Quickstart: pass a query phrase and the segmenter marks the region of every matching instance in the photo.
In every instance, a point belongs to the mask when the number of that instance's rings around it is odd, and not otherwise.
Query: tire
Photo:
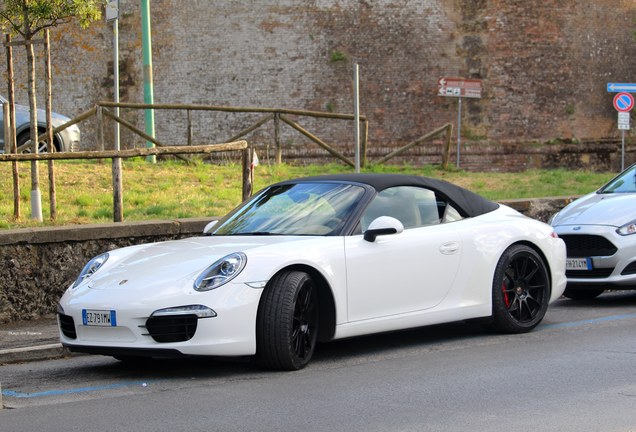
[[[20,147],[30,140],[30,130],[25,130],[17,136],[16,143],[16,147]],[[49,152],[45,141],[40,143],[38,150],[39,153],[44,153]],[[59,146],[54,136],[54,144],[57,152],[59,150]],[[31,148],[24,149],[22,153],[31,153]]]
[[[306,273],[298,271],[286,271],[275,276],[265,290],[259,306],[256,331],[257,341],[257,357],[267,367],[280,370],[299,370],[307,365],[313,355],[317,341],[319,312],[317,290],[310,276]]]
[[[493,308],[492,327],[499,331],[509,333],[523,333],[533,330],[542,320],[546,313],[550,296],[550,281],[546,264],[534,249],[524,245],[513,245],[503,253],[496,267],[493,280],[492,295]]]
[[[602,294],[605,290],[601,288],[584,288],[566,287],[566,288],[563,294],[567,298],[575,300],[590,300],[595,298]]]

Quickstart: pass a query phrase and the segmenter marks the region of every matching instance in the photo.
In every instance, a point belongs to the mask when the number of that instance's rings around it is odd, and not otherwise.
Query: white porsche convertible
[[[414,176],[371,174],[347,174],[289,180],[267,187],[220,220],[209,224],[201,237],[128,247],[107,252],[90,260],[60,300],[58,310],[61,342],[72,351],[108,355],[124,360],[146,357],[168,357],[190,355],[227,356],[255,356],[270,368],[289,370],[300,369],[311,360],[317,342],[480,317],[499,331],[518,333],[530,331],[542,321],[549,303],[561,296],[565,287],[565,247],[551,227],[447,182]]]

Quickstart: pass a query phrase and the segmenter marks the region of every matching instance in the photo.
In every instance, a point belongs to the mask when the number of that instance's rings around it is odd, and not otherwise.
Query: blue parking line
[[[2,390],[2,395],[7,397],[22,398],[31,398],[49,396],[55,396],[89,392],[108,390],[130,387],[141,386],[145,387],[150,381],[132,381],[130,382],[126,382],[101,386],[85,387],[62,390],[52,390],[30,393],[17,392],[12,390]]]
[[[549,324],[540,326],[539,329],[543,330],[547,329],[562,328],[569,328],[595,324],[604,322],[619,321],[619,320],[632,319],[636,318],[636,313],[632,313],[630,314],[616,315],[597,318],[593,319],[569,322]]]

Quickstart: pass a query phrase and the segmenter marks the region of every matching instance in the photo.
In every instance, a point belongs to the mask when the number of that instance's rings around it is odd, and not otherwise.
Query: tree
[[[22,36],[26,48],[28,71],[28,90],[30,114],[30,135],[33,152],[37,152],[38,142],[35,66],[35,58],[33,44],[36,35],[45,29],[66,23],[77,17],[80,27],[85,28],[92,22],[100,18],[103,3],[104,5],[106,0],[0,0],[0,25],[5,31]],[[39,191],[39,183],[37,165],[37,161],[33,161],[31,177],[32,191]],[[35,218],[41,219],[41,214]]]

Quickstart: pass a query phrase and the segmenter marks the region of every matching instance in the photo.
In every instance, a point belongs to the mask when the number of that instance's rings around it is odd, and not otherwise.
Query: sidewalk
[[[4,324],[0,324],[0,365],[4,364],[64,357],[71,353],[60,345],[56,316],[52,315],[36,320],[15,322]]]

